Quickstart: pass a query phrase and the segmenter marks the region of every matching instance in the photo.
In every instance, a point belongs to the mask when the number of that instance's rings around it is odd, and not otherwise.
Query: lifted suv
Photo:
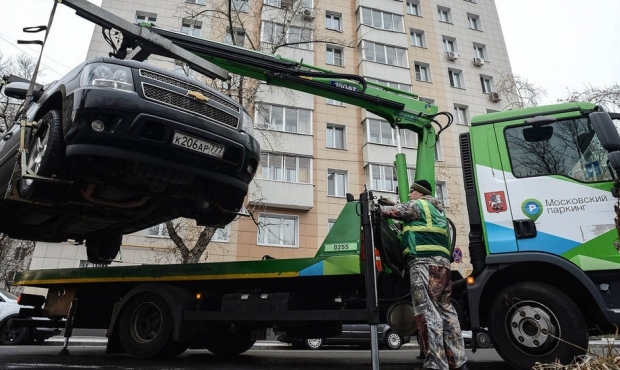
[[[19,167],[18,151],[22,127],[17,122],[0,137],[0,231],[15,238],[39,241],[59,242],[70,239],[86,243],[89,261],[96,263],[109,263],[118,253],[122,236],[178,217],[195,219],[199,225],[222,226],[232,221],[241,207],[259,163],[260,147],[252,135],[253,122],[243,107],[228,97],[202,83],[141,62],[102,58],[95,58],[82,64],[57,81],[45,86],[36,86],[27,114],[28,122],[37,122],[35,127],[26,129],[26,165],[34,174],[44,177],[68,180],[60,183],[23,178],[12,184],[10,180],[14,169]],[[5,87],[5,96],[25,100],[28,84],[23,82],[12,82]]]

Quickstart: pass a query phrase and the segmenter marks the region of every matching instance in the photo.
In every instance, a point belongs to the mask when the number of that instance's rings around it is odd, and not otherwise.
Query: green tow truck
[[[619,201],[620,137],[612,120],[620,117],[589,103],[570,103],[488,114],[474,118],[469,132],[459,136],[470,231],[469,246],[473,271],[467,278],[453,272],[453,303],[459,313],[463,330],[489,334],[495,349],[514,369],[530,369],[535,362],[569,362],[586,352],[589,336],[614,333],[620,322],[620,246],[614,205]],[[245,353],[270,327],[297,338],[319,338],[339,334],[343,322],[369,322],[376,339],[376,323],[388,321],[395,332],[411,333],[412,322],[408,279],[400,250],[399,228],[381,218],[371,192],[365,191],[357,197],[351,196],[314,258],[283,259],[178,265],[161,265],[27,271],[16,276],[15,284],[49,289],[46,297],[22,294],[22,304],[33,305],[10,323],[15,326],[33,325],[27,317],[40,316],[50,318],[50,327],[107,328],[109,353],[122,352],[141,358],[176,356],[191,347],[201,346],[220,356]],[[230,72],[359,106],[388,120],[393,127],[412,130],[418,136],[416,178],[434,179],[434,146],[439,135],[451,122],[451,115],[419,100],[418,96],[366,81],[360,76],[338,74],[298,62],[155,28],[140,28],[137,33],[122,20],[84,0],[65,0],[61,3],[76,10],[77,14],[106,28],[123,29],[124,44],[141,56],[174,45]],[[405,155],[401,153],[396,157],[400,201],[408,201]],[[377,343],[373,338],[373,365],[378,364]]]

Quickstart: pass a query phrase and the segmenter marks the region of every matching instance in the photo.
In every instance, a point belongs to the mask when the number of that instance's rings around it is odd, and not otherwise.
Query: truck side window
[[[599,140],[590,126],[589,118],[576,118],[578,119],[560,120],[551,124],[534,126],[530,125],[506,128],[505,134],[512,171],[515,177],[520,178],[549,175],[563,175],[581,182],[591,182],[612,181],[612,176],[607,165],[607,153],[601,146]]]

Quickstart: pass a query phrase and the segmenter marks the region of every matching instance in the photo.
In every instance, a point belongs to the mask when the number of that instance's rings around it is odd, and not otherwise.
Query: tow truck
[[[537,362],[570,362],[587,351],[589,335],[613,334],[620,323],[620,243],[618,237],[620,138],[612,120],[620,117],[590,103],[577,102],[493,113],[473,118],[470,130],[460,136],[461,161],[469,220],[469,249],[474,272],[465,277],[453,271],[452,303],[459,313],[462,329],[488,334],[501,357],[514,369],[529,369]],[[322,338],[339,333],[343,322],[366,322],[371,324],[371,359],[375,370],[379,365],[375,326],[384,320],[401,333],[414,332],[409,283],[401,253],[398,227],[382,219],[372,193],[366,190],[357,197],[348,194],[346,205],[314,257],[175,265],[129,266],[25,271],[14,278],[17,285],[48,288],[47,297],[22,293],[22,303],[36,307],[21,312],[22,319],[13,319],[11,325],[33,325],[26,317],[39,316],[50,318],[49,326],[67,326],[65,350],[72,327],[107,328],[108,353],[125,352],[140,358],[177,356],[189,347],[203,346],[219,356],[245,353],[270,327],[297,338]],[[369,82],[360,76],[339,74],[303,63],[156,28],[140,28],[84,0],[62,0],[62,4],[104,28],[114,28],[121,32],[128,57],[140,59],[152,52],[170,53],[172,46],[191,53],[226,71],[359,106],[387,120],[395,128],[413,130],[418,138],[416,179],[434,180],[434,148],[438,135],[451,124],[451,115],[419,100],[416,95]],[[399,154],[395,157],[400,202],[408,201],[405,157],[397,140]]]

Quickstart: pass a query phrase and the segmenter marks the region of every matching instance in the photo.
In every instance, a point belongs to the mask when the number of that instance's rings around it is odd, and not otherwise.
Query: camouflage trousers
[[[432,257],[419,257],[410,260],[408,264],[410,275],[411,289],[414,311],[420,338],[421,351],[425,354],[424,367],[439,370],[457,369],[466,362],[465,349],[457,314],[450,301],[451,291],[451,272],[449,260],[444,257],[434,256]]]

